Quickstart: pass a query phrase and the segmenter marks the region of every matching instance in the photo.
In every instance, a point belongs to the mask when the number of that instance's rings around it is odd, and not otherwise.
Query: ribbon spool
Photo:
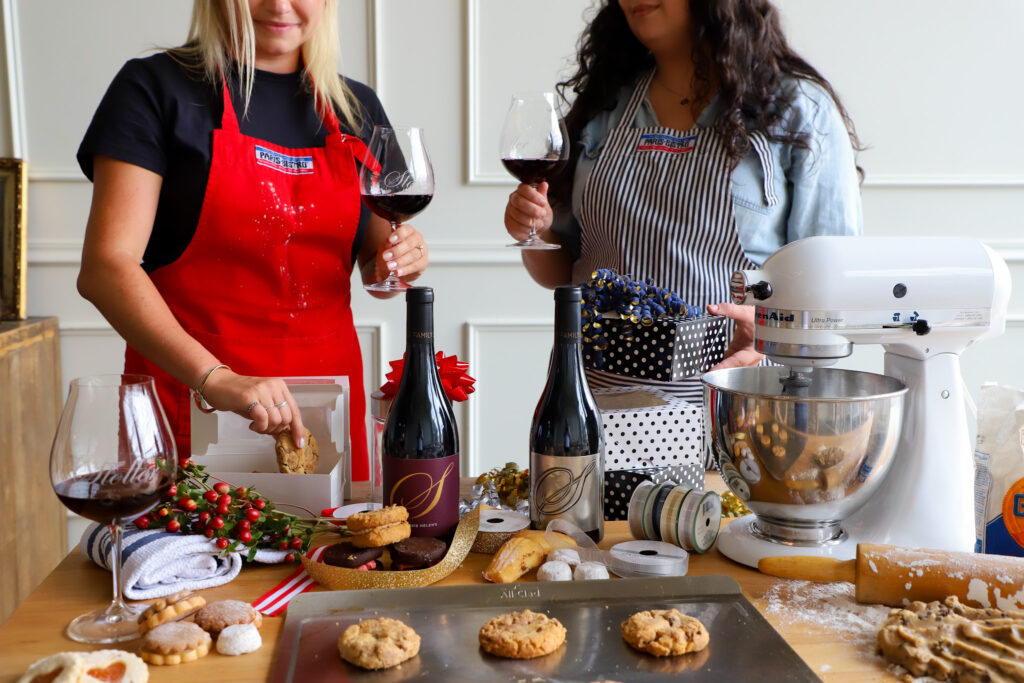
[[[677,546],[658,541],[631,541],[618,544],[608,551],[599,549],[592,539],[577,526],[563,519],[555,519],[550,521],[546,529],[546,535],[559,532],[573,538],[578,544],[577,550],[582,562],[601,562],[613,573],[622,578],[664,576],[682,576],[688,572],[688,553]]]
[[[509,510],[494,509],[496,510],[481,509],[479,528],[476,538],[471,548],[471,552],[493,554],[514,534],[529,527],[530,521],[526,515]]]
[[[650,541],[662,541],[695,553],[704,553],[711,549],[717,539],[721,523],[721,502],[718,493],[698,491],[687,485],[678,485],[673,482],[666,482],[656,485],[645,482],[634,490],[629,506],[629,526],[634,537]]]

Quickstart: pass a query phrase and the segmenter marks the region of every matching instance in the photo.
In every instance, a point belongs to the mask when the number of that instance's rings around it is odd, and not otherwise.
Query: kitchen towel
[[[157,530],[143,530],[130,527],[125,529],[122,544],[122,562],[124,597],[133,600],[153,599],[186,590],[200,590],[228,583],[239,574],[243,561],[243,552],[230,552],[221,557],[223,551],[217,547],[214,541],[201,535],[188,535]],[[113,551],[110,531],[106,525],[91,524],[84,532],[79,546],[82,552],[98,565],[106,569],[111,569]],[[277,563],[283,561],[288,551],[259,549],[253,560],[264,563]]]

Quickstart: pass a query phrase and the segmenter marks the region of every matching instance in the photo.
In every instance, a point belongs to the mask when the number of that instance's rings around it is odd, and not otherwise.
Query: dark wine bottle
[[[434,354],[433,325],[433,292],[431,288],[415,287],[407,290],[407,340],[403,373],[385,424],[382,440],[383,499],[385,505],[402,505],[407,508],[413,536],[441,537],[453,532],[458,523],[459,467],[459,446],[457,428],[451,404],[442,387]]]
[[[562,286],[555,289],[555,335],[547,382],[534,414],[530,438],[530,473],[531,479],[530,510],[532,527],[544,529],[550,520],[558,518],[572,522],[597,542],[603,537],[603,496],[605,444],[601,417],[585,376],[581,350],[581,289],[577,286]]]

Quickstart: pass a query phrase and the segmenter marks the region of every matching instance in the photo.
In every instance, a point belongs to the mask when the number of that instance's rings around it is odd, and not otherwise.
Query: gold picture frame
[[[20,159],[0,158],[0,229],[0,320],[23,320],[26,316],[27,299],[26,294],[27,272],[27,163]]]

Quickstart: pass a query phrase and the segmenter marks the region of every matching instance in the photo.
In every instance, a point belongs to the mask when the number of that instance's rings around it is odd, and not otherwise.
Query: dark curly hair
[[[760,131],[771,140],[808,149],[807,141],[782,129],[779,124],[792,104],[779,98],[781,80],[786,75],[816,83],[832,98],[846,125],[854,150],[862,149],[852,121],[830,83],[787,44],[776,9],[769,0],[689,0],[693,29],[692,55],[695,66],[695,102],[707,104],[716,86],[723,110],[713,125],[728,151],[733,169],[750,147],[750,131]],[[635,82],[640,75],[656,67],[653,56],[633,34],[618,0],[606,0],[578,41],[578,70],[568,79],[557,84],[560,95],[567,101],[575,96],[565,120],[570,140],[577,141],[587,123],[598,113],[615,109],[620,89]],[[553,202],[568,202],[572,176],[580,150],[578,144],[573,146],[569,165],[552,181],[551,196]]]

